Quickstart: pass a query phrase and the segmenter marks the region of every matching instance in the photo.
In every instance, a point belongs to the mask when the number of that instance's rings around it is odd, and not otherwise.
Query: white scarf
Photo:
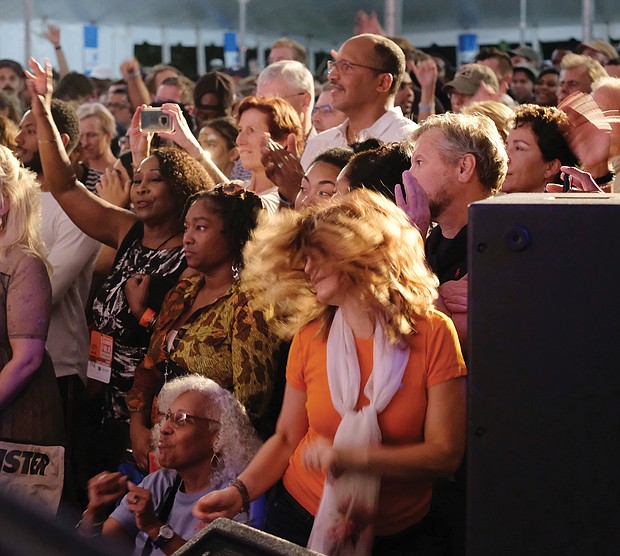
[[[409,348],[390,345],[381,326],[377,324],[374,335],[373,356],[373,370],[363,391],[370,403],[359,411],[355,410],[360,391],[361,380],[354,336],[340,309],[338,309],[331,326],[327,342],[327,373],[332,402],[342,419],[335,436],[333,445],[337,448],[346,448],[381,444],[381,435],[377,415],[383,411],[401,385],[403,374],[409,358]],[[358,472],[344,472],[336,479],[328,472],[321,500],[308,545],[310,549],[332,556],[356,555],[361,556],[371,554],[374,535],[374,522],[380,487],[380,475]]]

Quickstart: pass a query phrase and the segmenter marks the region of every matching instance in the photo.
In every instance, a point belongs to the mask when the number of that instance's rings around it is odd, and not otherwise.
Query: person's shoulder
[[[415,333],[408,336],[408,342],[410,343],[414,342],[416,337],[432,334],[447,329],[453,328],[453,324],[451,318],[435,308],[431,308],[425,315],[417,317],[414,328],[415,329]]]
[[[20,247],[15,247],[10,249],[7,255],[7,261],[10,267],[14,268],[16,270],[26,270],[30,271],[39,270],[43,270],[47,275],[45,264],[39,256]]]
[[[298,331],[296,335],[301,340],[305,342],[311,341],[317,338],[323,339],[323,336],[321,330],[324,324],[323,318],[319,318],[313,321],[312,321],[304,326]]]
[[[173,484],[178,474],[175,470],[165,468],[161,468],[145,476],[139,487],[152,491],[160,492],[166,489]]]

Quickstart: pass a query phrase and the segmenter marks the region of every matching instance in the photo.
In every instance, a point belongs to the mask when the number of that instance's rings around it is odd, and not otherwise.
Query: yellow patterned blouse
[[[179,329],[170,351],[166,347],[167,334],[175,328],[176,322],[190,309],[205,280],[201,274],[180,281],[167,295],[163,303],[145,359],[136,367],[133,386],[125,398],[130,412],[144,412],[150,415],[154,396],[158,393],[165,381],[184,373],[198,373],[213,380],[233,393],[246,409],[248,415],[259,431],[265,424],[261,422],[267,412],[273,389],[275,371],[274,354],[280,341],[267,325],[262,312],[252,310],[248,305],[250,295],[235,282],[222,297],[211,304],[194,312]],[[172,367],[172,374],[164,377]]]

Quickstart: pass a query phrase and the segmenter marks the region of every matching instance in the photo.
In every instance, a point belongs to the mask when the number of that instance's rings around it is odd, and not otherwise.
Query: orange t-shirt
[[[432,311],[427,320],[419,318],[416,324],[417,333],[408,337],[410,356],[403,377],[402,385],[378,419],[384,445],[401,445],[422,442],[427,402],[427,392],[430,387],[467,374],[453,322],[440,312]],[[302,465],[301,455],[307,444],[322,436],[333,440],[341,419],[331,400],[326,368],[326,338],[319,331],[321,322],[315,321],[299,332],[293,340],[289,356],[286,376],[288,385],[305,392],[309,429],[293,454],[283,478],[284,485],[294,498],[312,515],[316,515],[323,488],[325,473],[311,471]],[[420,521],[429,511],[432,488],[432,480],[410,480],[382,478],[376,528],[376,535],[389,535],[400,531]],[[357,409],[369,403],[363,391],[372,370],[373,360],[373,339],[359,339],[355,339],[361,374],[361,387]]]

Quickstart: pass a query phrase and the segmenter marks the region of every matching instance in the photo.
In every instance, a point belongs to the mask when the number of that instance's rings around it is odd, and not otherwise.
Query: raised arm
[[[58,65],[58,72],[61,79],[69,73],[69,68],[61,43],[61,33],[59,27],[51,24],[49,24],[45,32],[45,36],[50,43],[54,46]]]
[[[179,105],[174,103],[167,103],[161,106],[163,112],[170,115],[172,119],[174,128],[172,132],[167,133],[163,132],[158,133],[162,139],[171,139],[191,156],[200,162],[212,178],[215,184],[224,183],[229,183],[229,179],[217,166],[212,160],[209,152],[203,149],[198,141],[191,131],[183,114]]]
[[[140,70],[140,65],[137,59],[133,57],[124,61],[120,66],[120,71],[128,87],[128,94],[132,110],[143,104],[150,104],[151,100],[151,96],[141,75]]]
[[[26,73],[28,79],[27,83],[32,99],[32,111],[36,120],[39,149],[46,185],[69,217],[84,233],[101,242],[112,247],[117,248],[124,237],[136,220],[134,213],[110,204],[91,193],[79,183],[61,140],[60,134],[53,120],[50,109],[52,88],[51,67],[47,61],[45,70],[32,58],[30,64],[31,71]]]

